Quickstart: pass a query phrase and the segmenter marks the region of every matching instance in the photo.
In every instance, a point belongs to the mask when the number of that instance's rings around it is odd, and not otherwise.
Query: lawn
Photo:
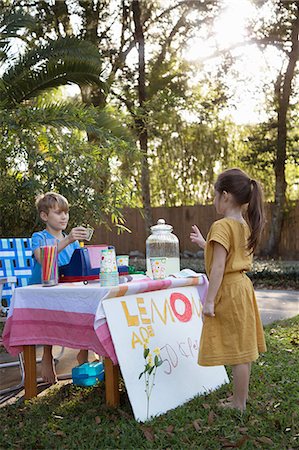
[[[180,449],[184,448],[207,449],[236,448],[249,449],[294,449],[299,447],[299,397],[298,384],[299,362],[299,316],[292,319],[278,322],[265,328],[268,350],[253,366],[249,401],[246,413],[242,415],[234,411],[222,410],[217,406],[218,400],[231,393],[231,383],[208,395],[198,397],[185,404],[145,424],[138,423],[134,420],[124,387],[121,386],[121,407],[115,410],[107,408],[104,401],[104,385],[100,384],[93,388],[79,388],[69,384],[52,388],[46,395],[36,399],[0,408],[0,422],[2,426],[0,437],[0,448],[35,449],[131,449],[145,448],[158,449]]]

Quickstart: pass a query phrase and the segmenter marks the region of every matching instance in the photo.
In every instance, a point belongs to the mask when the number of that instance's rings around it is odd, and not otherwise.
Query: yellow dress
[[[198,363],[203,366],[232,365],[250,362],[257,359],[259,352],[266,352],[266,347],[263,329],[252,284],[245,272],[251,269],[252,257],[246,249],[246,245],[250,232],[248,225],[231,218],[225,218],[215,222],[212,226],[207,237],[205,252],[205,262],[207,275],[209,276],[212,264],[214,242],[220,243],[228,251],[223,279],[215,300],[215,317],[205,316],[200,343]]]

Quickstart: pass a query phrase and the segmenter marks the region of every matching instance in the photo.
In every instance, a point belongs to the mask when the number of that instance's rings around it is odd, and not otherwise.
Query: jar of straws
[[[53,286],[58,284],[58,256],[57,239],[45,239],[45,240],[40,248],[41,252],[41,270],[42,286]]]

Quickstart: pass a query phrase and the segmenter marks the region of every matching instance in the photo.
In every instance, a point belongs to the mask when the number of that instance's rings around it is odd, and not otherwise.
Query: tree
[[[147,230],[148,235],[151,224],[153,224],[153,218],[151,209],[150,190],[150,180],[148,158],[148,134],[146,120],[146,83],[145,60],[145,43],[141,13],[141,9],[139,0],[133,0],[132,5],[133,17],[135,29],[135,37],[138,53],[138,94],[139,108],[140,112],[135,115],[135,119],[136,129],[139,140],[141,152],[141,176],[142,196],[142,200],[144,211],[145,223]]]
[[[286,183],[285,170],[287,154],[288,136],[287,122],[290,111],[290,102],[293,92],[294,78],[296,74],[296,66],[299,54],[299,1],[293,1],[286,2],[279,0],[273,0],[269,3],[272,8],[274,21],[269,26],[263,25],[260,29],[258,35],[258,40],[262,41],[264,45],[275,45],[284,55],[284,59],[282,68],[276,80],[274,90],[274,96],[276,105],[277,123],[277,136],[275,157],[274,161],[275,181],[275,194],[274,203],[272,211],[272,219],[269,238],[266,246],[264,249],[265,254],[273,256],[277,256],[284,215],[286,200]]]
[[[86,204],[91,204],[90,208],[96,209],[92,202],[98,205],[96,217],[101,220],[109,210],[117,220],[121,197],[119,188],[112,190],[110,185],[105,185],[104,194],[99,200],[95,194],[101,182],[101,176],[93,183],[91,172],[104,175],[99,166],[114,154],[116,148],[127,150],[128,145],[122,139],[126,134],[124,130],[108,111],[80,105],[70,104],[49,100],[45,93],[49,90],[61,85],[75,82],[79,84],[96,84],[100,90],[104,87],[100,77],[102,64],[97,49],[91,43],[72,38],[63,38],[45,41],[26,50],[24,54],[13,56],[9,54],[10,38],[18,36],[17,31],[28,22],[19,20],[22,15],[18,10],[18,21],[13,28],[12,19],[8,22],[13,33],[8,33],[7,23],[3,23],[2,31],[6,29],[0,36],[0,48],[2,48],[2,76],[0,84],[1,134],[1,153],[0,168],[2,184],[1,189],[1,200],[2,212],[0,225],[2,234],[11,235],[14,231],[28,235],[28,223],[33,223],[32,216],[34,209],[34,197],[38,192],[55,188],[64,193],[62,179],[66,185],[65,175],[55,170],[57,163],[73,174],[67,184],[71,186],[71,181],[75,182],[69,198],[74,199],[74,193],[79,191],[76,187],[80,179],[82,184],[81,191],[89,189]],[[85,142],[85,132],[94,133],[99,139],[99,145],[95,148]],[[71,132],[73,143],[83,151],[81,155],[66,146]],[[17,211],[21,222],[17,223],[13,209],[19,203]],[[0,19],[7,21],[8,15],[6,10]],[[59,149],[67,150],[63,158]],[[99,149],[103,150],[99,157]]]
[[[211,20],[218,2],[214,1],[206,2],[202,0],[192,1],[184,1],[166,5],[157,3],[153,1],[143,2],[133,2],[126,0],[111,2],[106,1],[100,2],[93,0],[80,0],[72,2],[72,10],[82,18],[82,25],[77,33],[81,38],[89,40],[98,46],[105,61],[104,65],[106,74],[105,82],[107,87],[106,91],[100,91],[94,87],[81,88],[83,101],[89,104],[104,106],[108,98],[113,101],[116,96],[121,103],[121,108],[125,105],[132,116],[132,121],[135,132],[141,143],[141,170],[139,174],[140,179],[136,184],[141,187],[143,202],[143,207],[146,212],[147,228],[153,223],[150,217],[150,188],[149,184],[147,146],[151,136],[147,136],[147,124],[150,113],[147,92],[155,92],[156,86],[150,84],[151,75],[148,71],[149,60],[145,58],[141,61],[143,43],[147,42],[155,48],[153,58],[155,63],[152,67],[153,71],[157,71],[166,58],[173,44],[176,51],[196,29],[201,24]],[[61,33],[69,34],[75,31],[69,29],[71,11],[67,1],[53,1],[50,6],[48,2],[41,2],[35,5],[39,15],[43,15],[49,31],[55,29],[57,36]],[[137,44],[140,57],[139,74],[143,71],[142,77],[137,77],[134,65],[127,63],[127,57]],[[171,77],[167,77],[159,82],[165,86],[165,82],[171,81]],[[57,26],[58,21],[61,26]]]

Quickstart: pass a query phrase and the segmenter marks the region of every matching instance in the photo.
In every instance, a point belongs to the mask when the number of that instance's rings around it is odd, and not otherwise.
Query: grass
[[[299,316],[264,327],[268,349],[253,366],[250,390],[250,399],[246,413],[242,415],[233,411],[219,409],[217,405],[219,399],[231,393],[231,383],[208,395],[201,396],[145,424],[138,423],[134,420],[124,386],[121,392],[121,406],[117,409],[108,409],[104,403],[104,384],[91,388],[78,388],[71,384],[52,388],[49,393],[39,398],[0,408],[0,422],[2,426],[0,437],[0,448],[33,449],[137,449],[141,448],[160,449],[214,449],[242,447],[242,449],[294,449],[299,447],[299,399],[298,384],[299,362]]]

